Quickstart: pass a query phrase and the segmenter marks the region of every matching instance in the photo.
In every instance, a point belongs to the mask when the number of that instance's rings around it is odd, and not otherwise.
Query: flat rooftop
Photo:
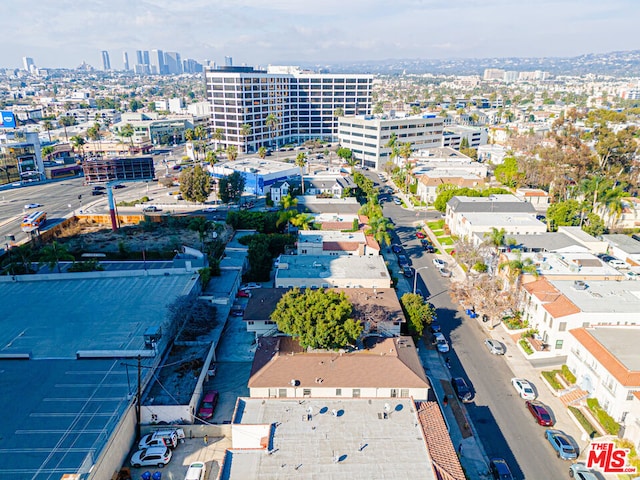
[[[575,277],[593,276],[617,278],[621,280],[625,278],[623,274],[616,269],[603,262],[593,254],[585,253],[570,252],[561,254],[557,253],[540,253],[527,252],[519,254],[518,250],[503,254],[510,260],[518,259],[518,254],[522,260],[529,259],[537,266],[538,273],[550,277],[561,275],[571,275]]]
[[[261,159],[261,158],[257,156],[255,157],[246,157],[239,160],[222,162],[214,166],[214,172],[220,172],[223,170],[242,171],[251,173],[266,174],[271,174],[294,169],[298,169],[295,164],[282,162],[274,160]]]
[[[430,458],[413,402],[409,399],[314,399],[296,400],[240,398],[238,402],[237,412],[233,423],[246,424],[275,424],[271,444],[272,455],[266,450],[229,450],[219,479],[240,479],[325,478],[329,479],[346,478],[353,480],[383,479],[387,480],[415,478],[418,471],[420,479],[435,480]],[[385,410],[389,412],[387,419],[383,419]],[[307,420],[310,411],[312,418]]]
[[[629,370],[632,371],[640,372],[640,355],[638,355],[638,345],[640,345],[640,327],[598,327],[596,328],[588,329],[588,332]]]
[[[336,256],[321,255],[317,256],[307,255],[281,255],[279,267],[276,272],[277,278],[281,279],[292,278],[298,278],[321,279],[326,278],[355,279],[380,279],[388,282],[390,278],[382,255],[370,256],[350,256],[346,255]]]
[[[298,242],[310,242],[314,243],[333,242],[353,242],[366,243],[366,238],[364,232],[360,231],[354,232],[346,232],[330,230],[304,230],[298,232]]]
[[[574,282],[569,280],[555,280],[549,279],[550,283],[555,287],[583,312],[602,313],[635,313],[640,312],[640,282],[634,280],[612,281],[600,281],[590,280],[586,282],[587,286],[586,290],[577,290],[574,285]]]
[[[499,225],[506,225],[529,226],[537,228],[543,228],[546,232],[546,224],[536,219],[532,214],[526,213],[501,213],[497,212],[493,213],[489,212],[476,213],[472,212],[466,212],[462,214],[472,225],[477,226],[486,225],[490,226]]]

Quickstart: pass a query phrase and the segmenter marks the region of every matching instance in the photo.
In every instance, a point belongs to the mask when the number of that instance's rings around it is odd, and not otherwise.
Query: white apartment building
[[[344,115],[370,114],[373,76],[353,74],[322,74],[305,72],[296,67],[271,67],[267,70],[258,70],[251,67],[221,66],[216,68],[206,68],[205,73],[207,97],[212,106],[210,128],[211,132],[222,131],[224,145],[236,145],[239,151],[256,152],[260,146],[277,146],[289,143],[299,143],[309,139],[322,139],[333,142],[336,138],[338,125],[336,111],[341,108]],[[272,115],[276,120],[275,125],[267,125],[266,121]],[[245,124],[250,126],[248,134],[241,129]]]
[[[470,148],[477,148],[488,143],[488,129],[483,127],[457,126],[445,127],[442,137],[442,147],[450,147],[459,150],[463,140],[465,138]]]
[[[400,118],[386,118],[375,116],[365,115],[353,117],[343,117],[339,118],[338,137],[341,146],[351,149],[355,158],[361,161],[365,166],[380,170],[390,161],[391,148],[386,146],[394,133],[397,138],[396,143],[398,147],[409,142],[414,150],[437,147],[441,145],[443,130],[443,118],[430,114]],[[398,157],[393,160],[398,162],[403,160]]]

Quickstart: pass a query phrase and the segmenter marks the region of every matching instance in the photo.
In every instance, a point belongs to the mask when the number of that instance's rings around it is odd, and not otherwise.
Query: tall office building
[[[176,52],[165,52],[164,56],[165,68],[165,73],[170,74],[178,74],[182,73],[182,63],[180,54]]]
[[[143,57],[143,53],[141,50],[137,50],[136,53],[136,63],[137,65],[141,65],[144,64]]]
[[[302,72],[298,67],[269,67],[268,71],[245,67],[225,66],[205,69],[207,97],[211,104],[211,131],[222,130],[224,137],[223,144],[237,146],[239,151],[255,152],[261,146],[276,146],[292,142],[297,143],[310,139],[336,140],[338,122],[333,112],[340,107],[345,115],[370,114],[373,76],[354,74],[322,74]],[[272,114],[277,120],[277,125],[269,129],[265,121]],[[244,124],[250,125],[250,135],[242,136],[241,128]]]
[[[106,71],[111,70],[110,60],[108,51],[102,51],[101,53],[102,57],[103,69],[104,70]]]
[[[142,52],[142,56],[143,62],[141,62],[145,65],[151,65],[150,60],[149,50],[145,50],[143,51]]]
[[[26,57],[23,57],[23,66],[26,71],[30,72],[35,68],[35,64],[33,58],[24,56]]]
[[[228,67],[233,66],[233,61],[231,56],[225,56],[225,67],[226,65]]]
[[[124,69],[125,71],[129,71],[130,69],[128,55],[127,51],[123,52],[123,59]]]
[[[166,72],[164,54],[162,50],[154,49],[151,52],[151,56],[149,65],[150,65],[152,74],[165,74]]]

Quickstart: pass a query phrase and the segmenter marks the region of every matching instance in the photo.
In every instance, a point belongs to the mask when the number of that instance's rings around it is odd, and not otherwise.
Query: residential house
[[[516,197],[524,201],[531,203],[534,207],[536,211],[542,213],[546,213],[550,202],[550,198],[549,194],[545,191],[541,189],[531,188],[517,188],[515,194]]]
[[[630,267],[640,265],[640,241],[635,238],[640,238],[637,236],[632,237],[627,235],[619,234],[608,234],[601,236],[602,240],[608,243],[609,247],[608,252],[615,257],[620,259],[628,263]]]
[[[297,255],[327,255],[331,256],[346,255],[356,256],[369,255],[380,255],[380,247],[377,241],[370,236],[361,231],[351,232],[347,232],[328,230],[304,230],[298,232],[297,249]]]
[[[453,185],[459,188],[474,188],[484,184],[484,178],[472,174],[452,175],[448,175],[448,172],[432,171],[423,174],[418,177],[417,188],[416,192],[422,201],[428,204],[433,204],[439,193],[438,188],[444,185]]]

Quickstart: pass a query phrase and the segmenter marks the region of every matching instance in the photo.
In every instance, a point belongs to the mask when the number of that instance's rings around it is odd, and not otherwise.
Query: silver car
[[[488,349],[489,349],[490,353],[497,355],[504,355],[505,353],[505,349],[503,345],[499,342],[493,339],[489,338],[487,338],[484,342]]]

